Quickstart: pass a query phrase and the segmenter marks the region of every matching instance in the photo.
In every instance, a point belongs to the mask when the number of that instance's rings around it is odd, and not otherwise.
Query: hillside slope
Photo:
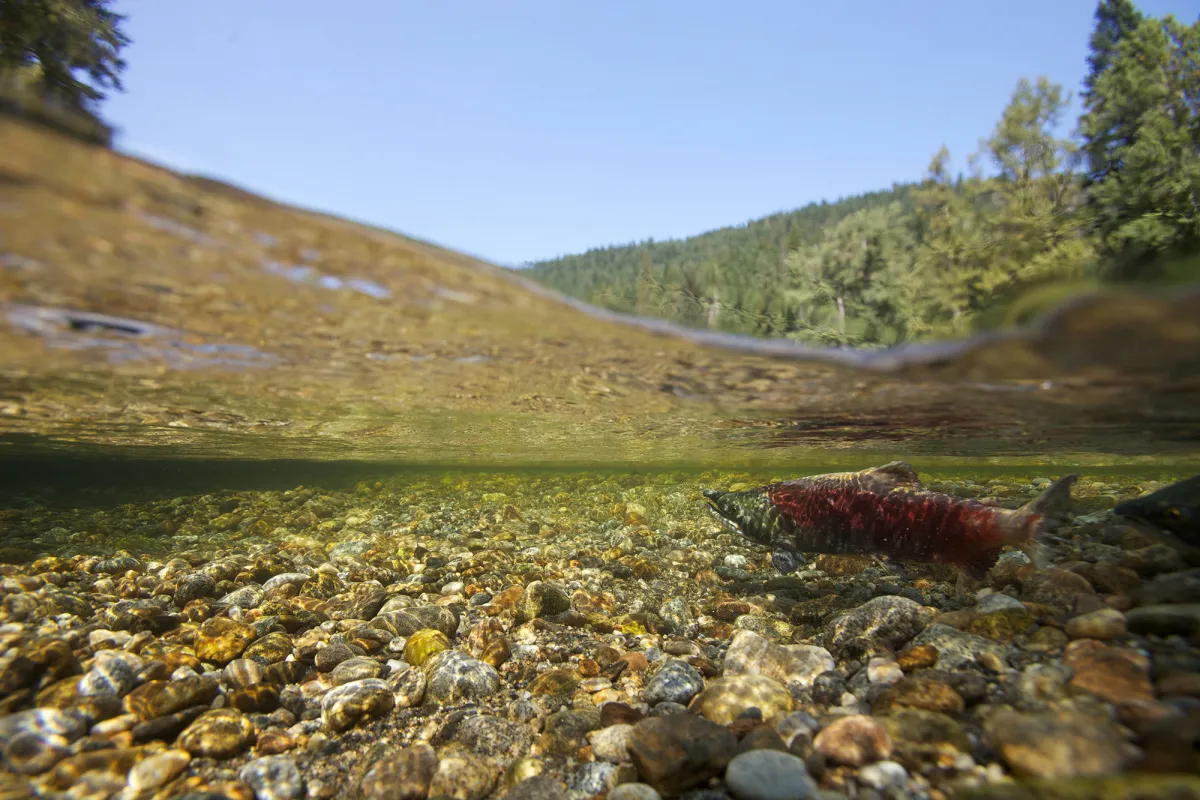
[[[667,318],[691,325],[712,327],[735,332],[764,334],[777,333],[784,310],[781,287],[786,285],[784,260],[789,252],[820,242],[823,231],[857,211],[899,203],[904,212],[910,210],[910,184],[898,184],[889,189],[828,202],[812,203],[793,211],[771,215],[745,224],[718,229],[680,240],[654,241],[592,249],[584,253],[531,263],[525,271],[531,277],[563,293],[611,309]],[[714,314],[713,296],[722,301]]]

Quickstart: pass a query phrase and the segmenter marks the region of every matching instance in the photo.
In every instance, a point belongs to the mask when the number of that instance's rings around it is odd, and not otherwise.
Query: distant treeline
[[[1097,8],[1076,136],[1055,136],[1070,99],[1062,87],[1042,78],[1021,81],[991,134],[971,156],[969,174],[951,174],[950,155],[943,146],[922,182],[805,208],[682,240],[603,248],[530,265],[529,275],[563,292],[607,308],[666,318],[689,325],[830,344],[881,345],[964,333],[1021,316],[1070,290],[1117,281],[1164,281],[1195,277],[1200,245],[1200,20],[1187,25],[1172,18],[1147,18],[1128,0],[1104,0]]]

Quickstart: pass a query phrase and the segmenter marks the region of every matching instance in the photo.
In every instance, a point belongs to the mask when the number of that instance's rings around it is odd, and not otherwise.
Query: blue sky
[[[121,129],[120,148],[174,168],[216,176],[281,200],[362,220],[509,265],[629,241],[682,237],[784,210],[920,178],[937,148],[946,143],[959,166],[994,125],[1019,78],[1043,74],[1077,92],[1084,70],[1095,0],[908,0],[726,2],[690,1],[463,0],[117,0],[131,38],[124,94],[114,94],[103,111]],[[1142,0],[1144,13],[1195,19],[1195,0]]]

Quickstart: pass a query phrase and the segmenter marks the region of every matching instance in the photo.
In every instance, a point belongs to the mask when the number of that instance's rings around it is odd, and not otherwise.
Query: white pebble
[[[904,677],[903,671],[893,659],[877,657],[870,659],[868,666],[868,677],[871,683],[893,684],[901,681]]]
[[[151,756],[135,765],[128,774],[127,780],[128,786],[136,791],[140,791],[158,788],[172,780],[182,772],[191,760],[190,754],[186,750],[177,749],[167,751]]]
[[[890,787],[902,788],[907,781],[908,776],[904,767],[897,762],[885,760],[876,762],[862,768],[858,774],[858,781],[869,787],[880,790]]]

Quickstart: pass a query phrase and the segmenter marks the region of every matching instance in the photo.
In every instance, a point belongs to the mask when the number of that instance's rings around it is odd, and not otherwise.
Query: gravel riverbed
[[[348,491],[232,492],[69,511],[29,499],[0,512],[0,800],[23,798],[312,798],[582,800],[873,798],[1200,797],[1200,569],[1178,550],[1111,514],[1114,502],[1160,487],[1163,482],[1080,480],[1075,513],[1046,543],[1040,568],[1019,550],[1004,554],[982,583],[966,584],[953,569],[831,556],[808,557],[794,575],[780,576],[763,550],[729,532],[707,514],[699,489],[750,477],[662,475],[452,475],[365,482]],[[928,481],[928,487],[1015,507],[1037,494],[1047,480]]]

